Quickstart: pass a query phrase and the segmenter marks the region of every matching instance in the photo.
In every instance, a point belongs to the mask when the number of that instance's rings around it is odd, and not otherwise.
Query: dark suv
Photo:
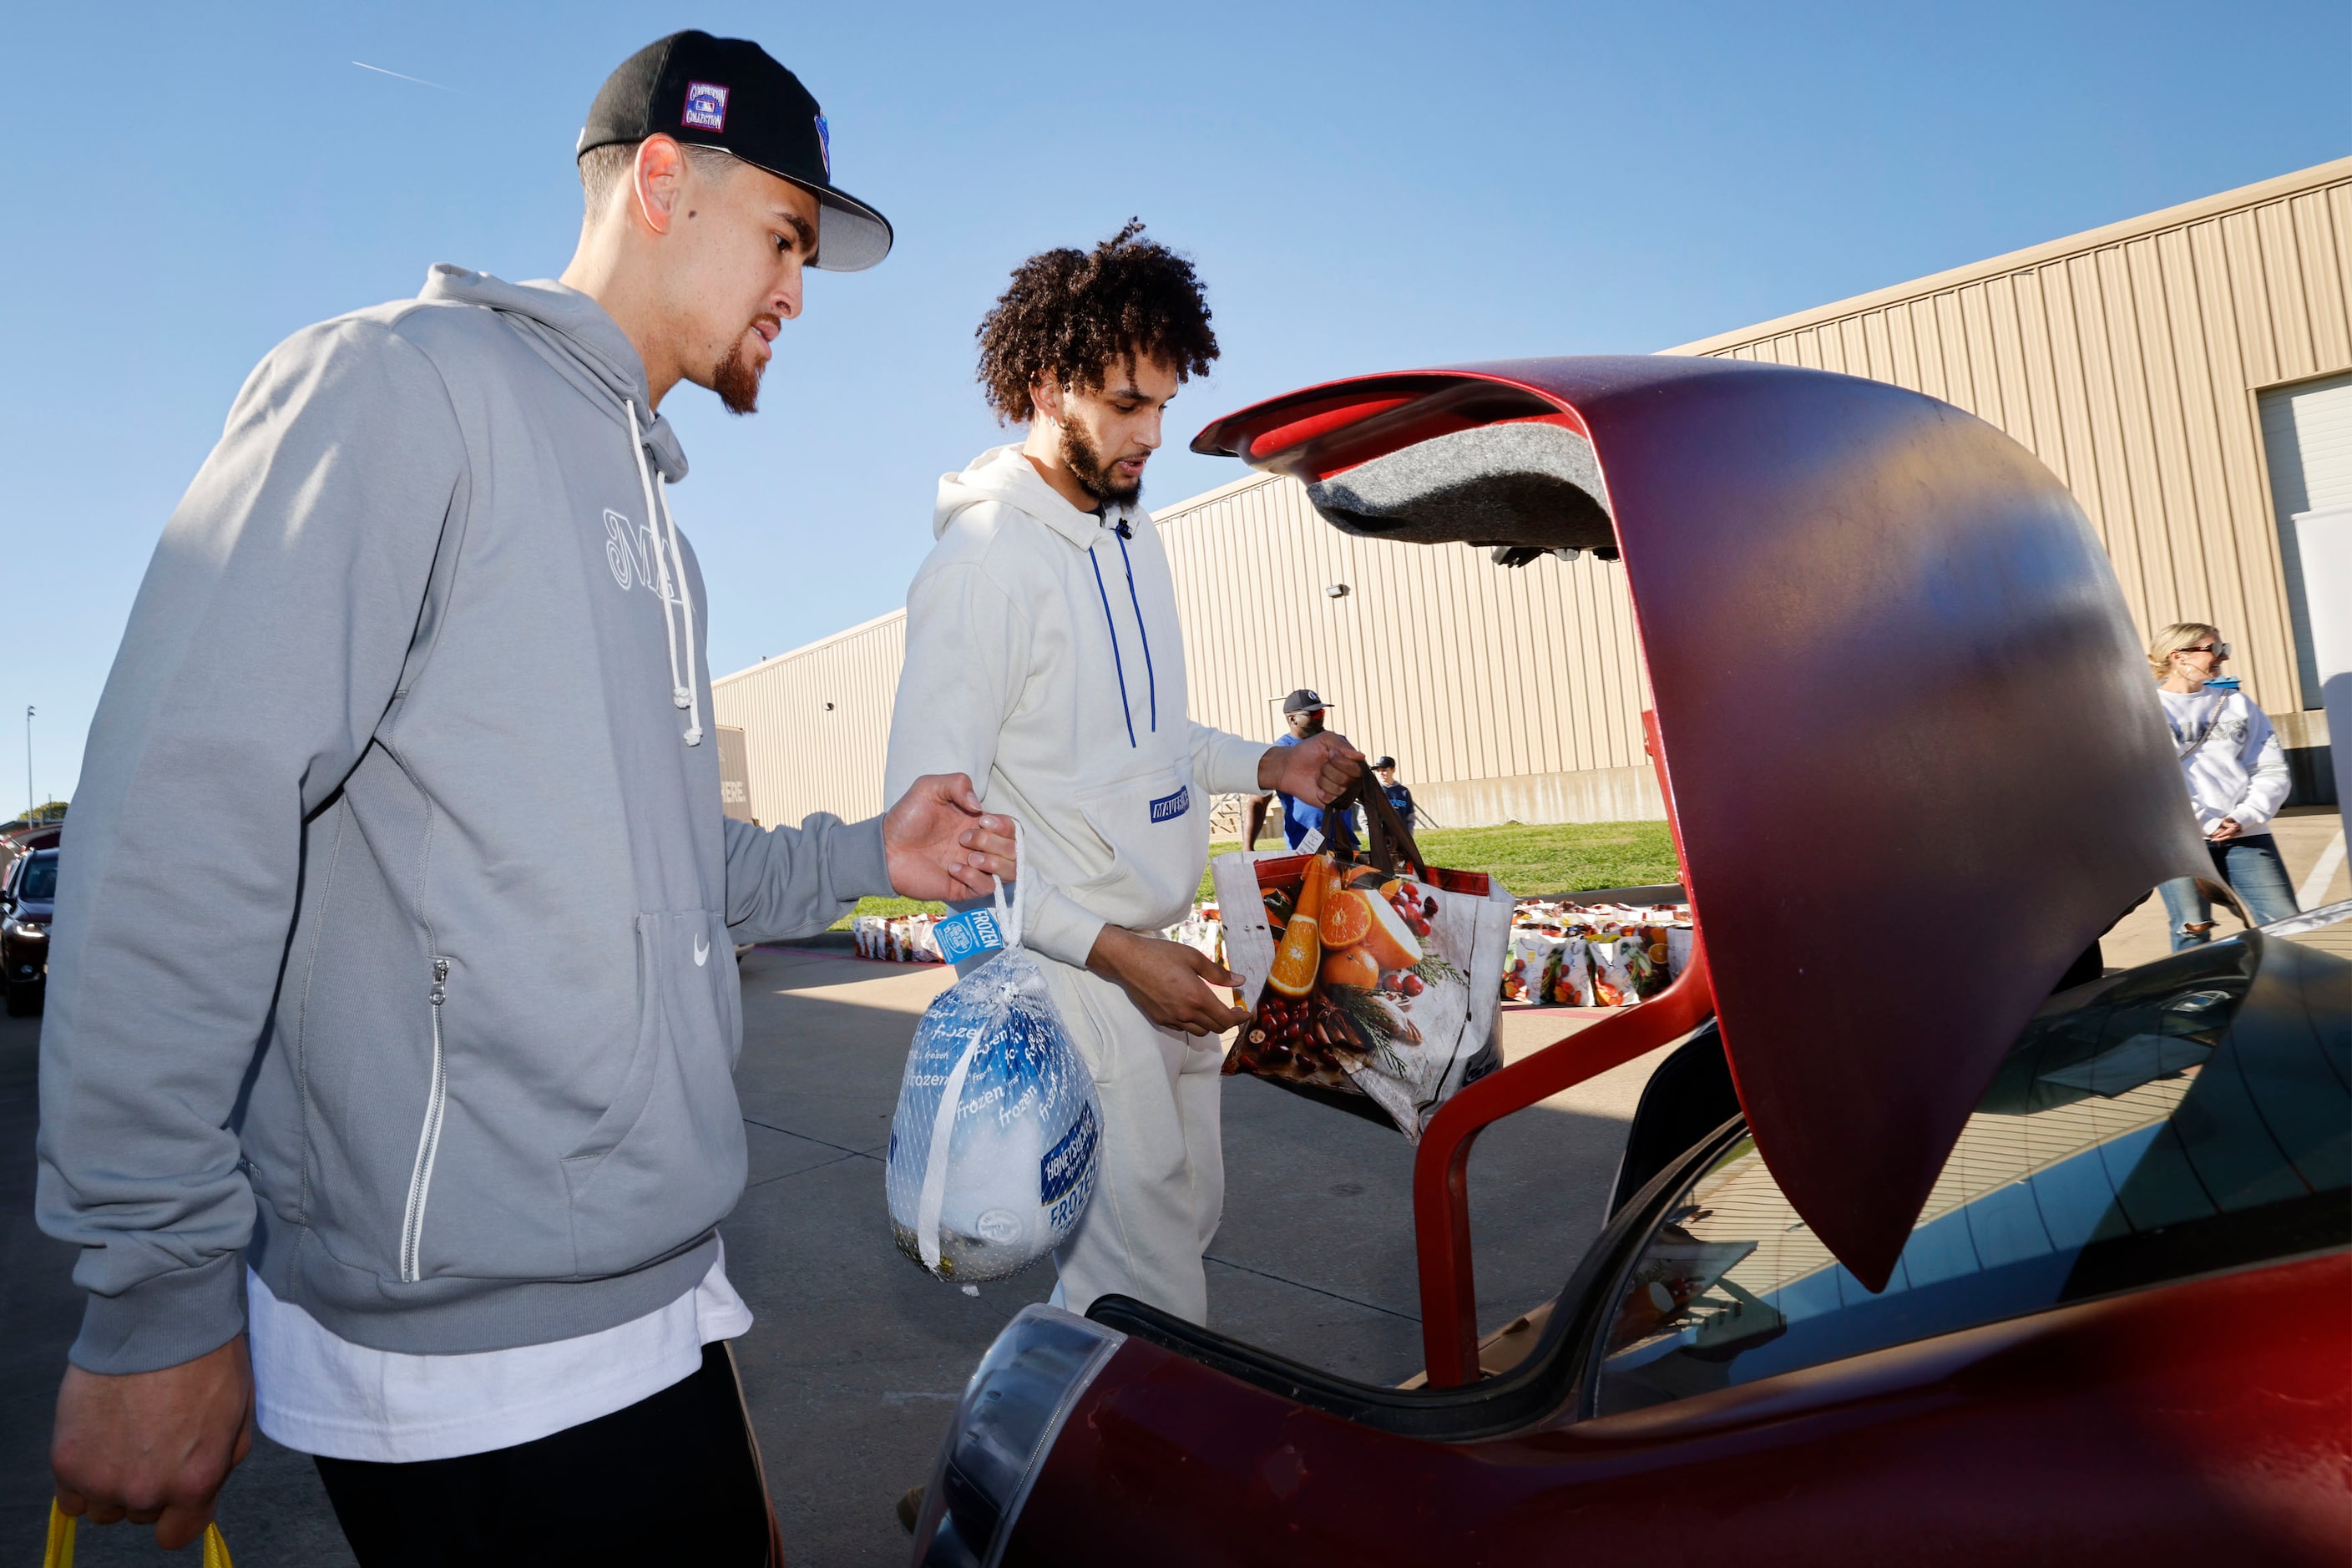
[[[0,884],[0,980],[5,980],[5,1008],[9,1016],[27,1016],[40,1010],[45,986],[48,945],[48,929],[54,915],[58,850],[46,847],[17,859]]]

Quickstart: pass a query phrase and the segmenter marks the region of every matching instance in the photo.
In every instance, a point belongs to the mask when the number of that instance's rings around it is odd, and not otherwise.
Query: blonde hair
[[[2160,682],[2170,674],[2170,656],[2208,640],[2220,642],[2222,635],[2218,628],[2209,624],[2183,622],[2171,625],[2159,631],[2148,645],[2147,658],[2155,679]]]

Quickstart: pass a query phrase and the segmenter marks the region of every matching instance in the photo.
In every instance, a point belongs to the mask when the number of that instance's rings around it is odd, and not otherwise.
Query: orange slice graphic
[[[1322,947],[1326,952],[1355,947],[1370,934],[1373,917],[1367,900],[1372,896],[1358,889],[1347,889],[1335,893],[1321,917]]]

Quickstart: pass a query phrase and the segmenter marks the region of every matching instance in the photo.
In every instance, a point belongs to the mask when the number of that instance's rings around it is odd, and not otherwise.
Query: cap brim
[[[880,263],[891,250],[895,234],[887,219],[865,203],[828,184],[820,184],[756,163],[752,164],[808,192],[818,199],[821,208],[817,253],[811,265],[818,269],[844,272],[865,270]]]
[[[816,192],[822,207],[818,253],[813,264],[819,269],[849,272],[871,268],[886,258],[895,242],[892,226],[877,211],[829,186]]]

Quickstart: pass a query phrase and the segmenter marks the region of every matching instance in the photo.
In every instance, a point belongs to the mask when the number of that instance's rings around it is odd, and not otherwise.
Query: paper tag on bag
[[[1299,852],[1312,854],[1319,852],[1326,841],[1326,835],[1318,828],[1310,828],[1302,837],[1298,847]]]

